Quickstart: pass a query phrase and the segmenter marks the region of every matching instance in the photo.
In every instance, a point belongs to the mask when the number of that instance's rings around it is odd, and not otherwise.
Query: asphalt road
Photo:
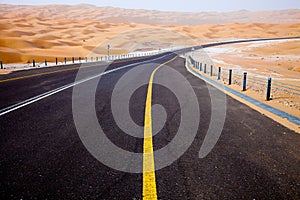
[[[222,94],[217,89],[211,88],[204,82],[186,71],[183,58],[177,57],[166,65],[164,65],[155,73],[152,93],[152,105],[158,104],[164,108],[164,112],[155,111],[166,117],[166,123],[162,125],[161,129],[153,138],[153,150],[158,150],[170,144],[175,137],[182,121],[181,116],[186,106],[181,107],[176,95],[183,95],[188,100],[194,94],[183,91],[175,94],[168,88],[155,83],[156,78],[171,83],[176,82],[176,77],[170,76],[164,69],[170,67],[180,73],[190,84],[197,98],[200,114],[196,136],[186,152],[171,164],[155,172],[155,181],[158,199],[300,199],[300,138],[298,134],[226,95],[226,117],[220,138],[211,152],[204,158],[199,158],[199,151],[209,127],[212,113],[210,91]],[[117,170],[103,164],[92,155],[84,145],[77,131],[73,117],[72,104],[73,86],[50,95],[0,116],[0,178],[0,199],[143,199],[143,173],[131,173]],[[161,64],[173,59],[175,54],[167,54],[163,57],[150,57],[133,60],[119,61],[106,68],[105,63],[95,63],[81,69],[82,79],[107,71],[129,65],[128,67],[102,75],[97,85],[94,97],[97,120],[108,139],[122,149],[130,152],[143,153],[143,145],[144,139],[128,135],[116,124],[112,112],[112,95],[117,84],[123,76],[128,75],[127,82],[122,85],[124,91],[134,83],[148,81],[152,72]],[[44,93],[74,82],[78,71],[78,64],[63,67],[49,68],[17,72],[1,77],[0,84],[0,110]],[[133,121],[140,126],[144,125],[148,84],[138,88],[130,98],[128,108]],[[74,98],[84,99],[95,82],[94,79],[78,84],[86,90]],[[114,152],[107,150],[106,156],[114,159]],[[130,76],[132,69],[141,70]],[[142,165],[142,160],[137,159],[141,166],[135,166],[139,169]],[[185,121],[195,120],[191,115]],[[118,165],[121,160],[114,160]],[[23,78],[14,80],[17,76]],[[151,119],[156,123],[156,118]],[[55,73],[47,73],[62,70]]]

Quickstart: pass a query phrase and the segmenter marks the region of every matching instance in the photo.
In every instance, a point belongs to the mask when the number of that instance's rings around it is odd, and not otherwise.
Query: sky
[[[210,11],[226,12],[230,11],[243,10],[243,9],[252,11],[269,10],[294,9],[300,9],[300,0],[183,0],[128,0],[89,0],[85,1],[79,0],[63,0],[65,1],[57,0],[48,1],[46,0],[0,0],[1,4],[31,5],[61,4],[68,4],[72,5],[79,4],[90,4],[98,6],[109,6],[125,8],[136,9],[160,10],[165,11],[193,12]]]

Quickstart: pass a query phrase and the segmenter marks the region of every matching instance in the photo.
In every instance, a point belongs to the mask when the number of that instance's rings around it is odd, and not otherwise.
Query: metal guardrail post
[[[232,69],[230,69],[229,72],[229,83],[227,84],[231,85],[232,81]]]
[[[34,59],[32,60],[33,66],[33,67],[37,66],[35,64],[35,60]]]
[[[206,64],[204,64],[204,72],[206,75]]]
[[[213,76],[213,65],[211,65],[210,76]]]
[[[271,96],[270,98],[271,92],[271,85],[272,79],[270,76],[268,79],[267,90],[266,99],[267,101],[271,100]]]
[[[244,72],[243,81],[243,91],[246,91],[246,86],[247,76],[247,72]]]
[[[221,67],[218,67],[218,80],[220,80],[221,76]]]

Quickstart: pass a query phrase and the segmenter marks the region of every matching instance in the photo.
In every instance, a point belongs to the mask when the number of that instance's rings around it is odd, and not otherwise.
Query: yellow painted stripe
[[[62,72],[74,70],[78,69],[81,67],[75,67],[73,68],[63,69],[54,71],[46,72],[35,74],[24,76],[17,77],[13,78],[6,79],[4,80],[0,80],[0,84],[2,82],[8,82],[10,81],[22,79],[34,77],[45,75],[57,73]],[[87,67],[83,67],[81,68],[86,68]]]
[[[152,73],[150,77],[147,94],[146,101],[145,113],[144,130],[144,136],[143,157],[143,199],[146,200],[156,200],[157,198],[156,184],[155,173],[154,156],[153,151],[152,130],[152,115],[151,111],[152,103],[152,93],[153,79],[155,74],[158,69],[170,62],[176,59],[177,56],[172,59],[158,66]]]

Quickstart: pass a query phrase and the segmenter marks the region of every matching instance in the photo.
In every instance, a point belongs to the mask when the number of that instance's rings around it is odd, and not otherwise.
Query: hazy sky
[[[46,0],[0,0],[0,3],[12,4],[27,5],[57,4],[77,4],[84,3],[91,4],[99,6],[109,6],[127,8],[131,8],[133,9],[138,8],[154,10],[173,11],[187,11],[191,12],[206,11],[231,11],[244,9],[253,11],[262,10],[268,10],[291,9],[300,9],[300,0],[146,0],[148,1],[142,0],[89,0],[85,1],[79,0],[63,0],[65,1],[57,0],[48,1]]]

